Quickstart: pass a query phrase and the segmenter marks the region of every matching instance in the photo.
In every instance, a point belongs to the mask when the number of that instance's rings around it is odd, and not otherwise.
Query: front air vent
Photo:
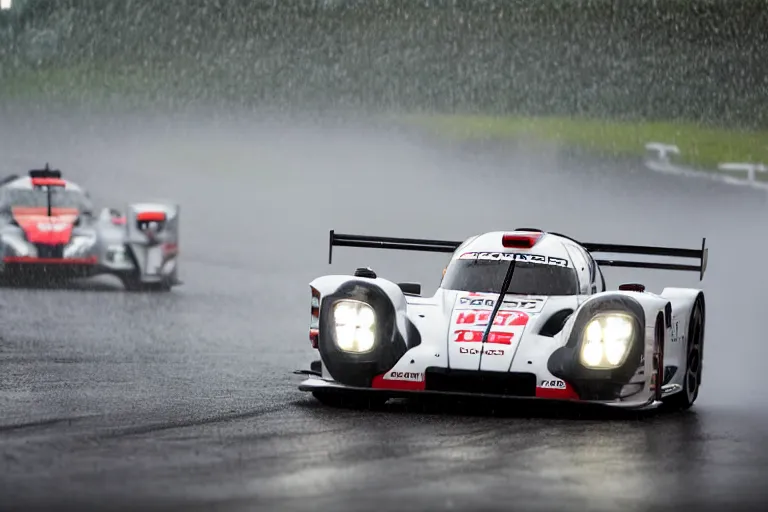
[[[535,397],[537,380],[535,373],[498,372],[459,370],[431,367],[425,371],[425,389],[431,391],[452,392],[523,397]]]
[[[556,312],[550,316],[539,331],[539,335],[549,337],[553,337],[559,333],[563,328],[567,320],[573,313],[573,309],[564,309]]]
[[[38,258],[63,258],[64,249],[64,245],[56,245],[40,244],[36,244]]]

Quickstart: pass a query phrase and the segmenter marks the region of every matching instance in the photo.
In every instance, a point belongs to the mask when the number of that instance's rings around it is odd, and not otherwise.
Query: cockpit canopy
[[[557,296],[576,295],[580,293],[576,270],[564,260],[558,260],[557,264],[550,262],[515,261],[515,267],[508,293],[513,294]],[[459,258],[452,260],[446,270],[441,286],[445,289],[481,293],[500,293],[505,276],[511,260],[507,258],[477,258]]]
[[[51,208],[77,209],[80,213],[91,213],[93,209],[93,204],[83,191],[60,187],[50,187],[50,192],[44,188],[37,188],[31,189],[3,187],[0,191],[0,211],[9,211],[13,208],[21,207],[26,208],[47,208],[50,193]]]

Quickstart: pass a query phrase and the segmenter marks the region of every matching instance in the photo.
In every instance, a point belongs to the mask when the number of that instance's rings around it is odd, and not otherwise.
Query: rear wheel
[[[694,304],[690,320],[688,332],[686,357],[685,374],[683,381],[683,389],[679,392],[664,399],[665,407],[676,410],[685,410],[691,407],[697,398],[702,380],[703,344],[705,322],[704,321],[704,306],[703,301],[700,296]]]
[[[315,399],[327,406],[338,408],[355,409],[377,409],[382,407],[389,399],[365,393],[353,393],[318,391],[312,393]]]

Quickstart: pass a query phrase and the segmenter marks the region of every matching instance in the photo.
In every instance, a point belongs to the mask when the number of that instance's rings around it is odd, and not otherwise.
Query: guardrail
[[[744,186],[768,191],[768,181],[758,180],[757,173],[768,173],[768,166],[762,163],[740,162],[726,162],[718,164],[717,172],[698,169],[673,162],[673,156],[680,156],[681,152],[678,146],[659,142],[650,142],[645,145],[646,150],[652,153],[652,157],[645,159],[645,166],[654,171],[712,180],[739,186]],[[734,172],[744,172],[747,177],[743,178],[723,173],[732,173]]]
[[[768,172],[768,167],[761,163],[756,164],[750,163],[723,163],[718,165],[719,170],[728,172],[733,171],[746,171],[747,175],[747,182],[756,182],[756,172],[760,172],[763,173]]]

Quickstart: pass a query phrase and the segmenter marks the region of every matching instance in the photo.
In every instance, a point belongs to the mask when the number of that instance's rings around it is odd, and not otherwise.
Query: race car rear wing
[[[51,169],[47,162],[44,169],[32,169],[28,171],[29,177],[34,179],[37,178],[46,178],[61,179],[62,175],[61,171],[57,169]]]
[[[706,238],[703,237],[701,249],[693,249],[666,247],[596,243],[583,243],[570,239],[585,248],[589,253],[628,254],[642,256],[658,256],[679,258],[698,259],[698,265],[661,262],[632,261],[615,259],[595,259],[598,265],[618,267],[699,272],[701,281],[707,266],[708,252],[706,245]],[[453,241],[357,235],[349,234],[337,234],[334,230],[330,230],[329,243],[329,254],[328,263],[332,263],[333,246],[404,250],[428,252],[453,253],[463,242]],[[558,236],[569,237],[555,233],[550,233]]]
[[[708,252],[706,245],[706,238],[703,238],[701,249],[690,249],[648,246],[590,243],[581,243],[591,254],[600,253],[629,254],[637,255],[658,256],[681,258],[699,259],[698,265],[668,263],[631,261],[612,259],[594,259],[599,265],[605,266],[670,270],[699,272],[701,281],[707,266]]]
[[[452,253],[460,246],[462,242],[421,239],[359,235],[343,234],[336,234],[334,230],[330,230],[329,245],[329,254],[328,263],[332,264],[332,255],[334,246],[406,250],[428,252]]]

